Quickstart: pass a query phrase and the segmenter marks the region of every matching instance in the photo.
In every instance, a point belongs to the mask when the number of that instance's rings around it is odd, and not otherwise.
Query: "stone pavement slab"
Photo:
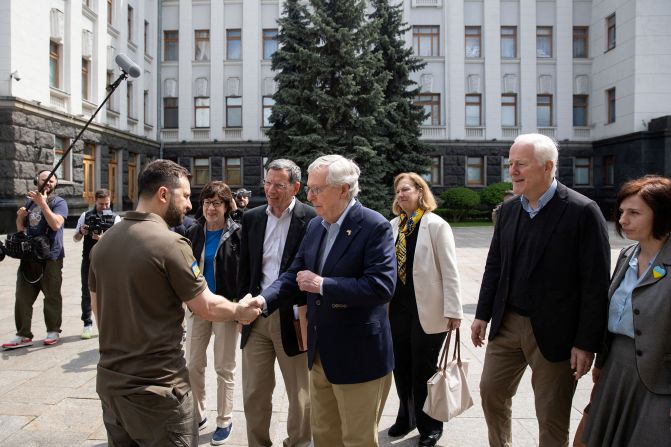
[[[33,319],[34,347],[0,352],[0,446],[24,447],[31,446],[106,446],[106,435],[102,421],[100,405],[95,389],[95,370],[98,359],[97,338],[81,341],[80,280],[81,245],[72,241],[73,229],[66,229],[63,294],[63,330],[60,344],[49,347],[42,346],[42,340],[46,333],[42,314],[43,308],[41,295],[35,303]],[[454,228],[461,282],[465,317],[462,325],[467,336],[474,314],[482,275],[493,227]],[[487,445],[487,431],[480,405],[478,387],[485,350],[473,348],[466,335],[462,348],[463,357],[470,360],[468,379],[475,405],[462,415],[446,424],[439,446],[468,447]],[[533,396],[528,370],[513,402],[513,428],[514,446],[538,446],[538,428],[534,411]],[[18,261],[7,257],[0,265],[0,341],[8,340],[14,336],[14,293]],[[273,417],[271,435],[274,445],[280,446],[286,434],[287,400],[280,372],[276,366],[276,387],[273,399]],[[415,430],[403,438],[391,439],[385,432],[393,424],[398,406],[398,399],[392,386],[381,420],[380,442],[382,446],[417,446],[418,434]],[[247,446],[246,430],[241,391],[241,371],[239,366],[236,372],[236,388],[234,396],[233,433],[226,446]],[[579,382],[574,400],[571,418],[572,435],[591,391],[591,379],[587,376]],[[208,408],[215,408],[216,378],[213,368],[207,370]],[[209,410],[210,426],[201,433],[200,445],[207,445],[214,430],[215,411]],[[616,257],[620,249],[628,243],[613,235],[611,227],[612,257]],[[209,365],[213,364],[211,346],[208,353]],[[240,366],[240,350],[236,358]]]

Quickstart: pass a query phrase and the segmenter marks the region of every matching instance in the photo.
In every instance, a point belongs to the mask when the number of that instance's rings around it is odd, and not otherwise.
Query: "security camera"
[[[21,79],[21,78],[17,69],[10,74],[10,78],[14,78],[16,81],[20,81]]]

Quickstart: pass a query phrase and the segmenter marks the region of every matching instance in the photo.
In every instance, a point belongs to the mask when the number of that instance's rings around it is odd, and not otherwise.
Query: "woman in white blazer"
[[[392,208],[396,217],[391,222],[396,243],[396,253],[398,265],[398,277],[394,296],[390,304],[390,319],[395,359],[394,377],[400,404],[396,420],[387,433],[393,437],[403,436],[417,427],[420,435],[419,446],[434,446],[441,436],[443,423],[432,418],[422,411],[427,394],[427,380],[433,375],[441,348],[448,330],[458,328],[463,317],[454,239],[449,223],[431,212],[438,206],[425,180],[416,173],[401,173],[394,179],[395,197]]]

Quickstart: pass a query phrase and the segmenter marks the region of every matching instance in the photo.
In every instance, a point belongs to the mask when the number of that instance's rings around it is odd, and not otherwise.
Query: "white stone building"
[[[66,145],[105,96],[105,86],[120,73],[112,57],[123,52],[141,67],[142,76],[122,85],[98,117],[61,172],[74,201],[99,187],[111,187],[116,195],[117,208],[129,209],[135,199],[134,177],[146,160],[159,156],[173,159],[193,170],[194,193],[210,179],[224,178],[233,188],[244,186],[259,194],[267,138],[264,133],[275,87],[269,59],[277,46],[277,19],[284,8],[281,0],[7,0],[0,3],[0,112],[0,139],[3,155],[0,167],[8,180],[0,181],[0,207],[13,210],[36,166],[51,163],[52,148]],[[559,179],[599,200],[607,210],[621,181],[649,172],[671,175],[670,119],[654,119],[671,115],[671,12],[671,2],[664,0],[403,0],[404,16],[411,27],[405,39],[428,64],[415,78],[422,90],[417,99],[430,113],[421,132],[434,149],[431,182],[437,190],[452,186],[480,187],[507,179],[505,155],[512,139],[520,133],[539,132],[555,137],[561,144]],[[51,127],[40,120],[33,135],[23,130],[36,127],[31,115],[60,125]],[[28,156],[24,146],[45,154]]]

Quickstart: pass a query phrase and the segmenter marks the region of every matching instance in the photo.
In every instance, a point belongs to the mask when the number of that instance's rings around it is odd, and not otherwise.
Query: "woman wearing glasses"
[[[396,420],[387,433],[393,437],[403,436],[417,427],[420,435],[419,446],[434,446],[442,434],[443,423],[428,416],[422,409],[427,396],[427,381],[435,371],[439,353],[446,336],[446,331],[458,328],[463,315],[460,294],[460,285],[456,262],[456,253],[453,235],[448,222],[430,212],[436,208],[436,202],[426,182],[417,173],[401,173],[394,179],[395,197],[391,211],[398,216],[391,221],[396,243],[398,274],[395,292],[390,305],[390,318],[395,360],[394,377],[400,403]]]
[[[237,285],[236,281],[240,249],[240,226],[232,220],[231,215],[235,208],[230,188],[223,181],[211,181],[203,189],[200,196],[200,202],[203,214],[188,231],[187,236],[191,242],[194,256],[198,264],[198,268],[194,268],[194,274],[198,274],[198,269],[204,275],[209,289],[215,293],[233,300],[237,297]],[[237,324],[233,322],[211,322],[200,318],[193,313],[187,317],[186,355],[189,373],[200,431],[207,427],[205,381],[205,369],[207,365],[206,351],[212,335],[214,333],[214,365],[217,376],[217,413],[216,428],[212,436],[211,445],[222,445],[230,435],[232,428],[232,419],[236,346],[238,338]]]

